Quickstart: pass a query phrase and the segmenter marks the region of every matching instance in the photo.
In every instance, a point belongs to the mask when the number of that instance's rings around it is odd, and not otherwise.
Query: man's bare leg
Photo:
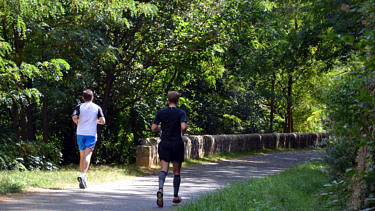
[[[181,162],[175,162],[174,160],[173,165],[173,174],[176,175],[180,175],[180,172],[182,164]]]
[[[89,167],[92,153],[92,151],[90,148],[86,147],[86,149],[80,151],[80,165],[81,175],[77,178],[80,184],[79,187],[82,189],[87,188],[86,181],[86,174]]]
[[[79,162],[80,169],[81,174],[83,171],[84,166],[85,154],[85,150],[80,150],[80,164]]]
[[[82,171],[85,175],[87,173],[90,163],[92,154],[92,150],[90,148],[86,147],[86,149],[84,151],[84,155],[83,166]]]

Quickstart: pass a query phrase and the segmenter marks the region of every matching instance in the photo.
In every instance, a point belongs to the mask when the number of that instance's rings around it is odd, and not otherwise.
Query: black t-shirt
[[[182,140],[181,127],[181,123],[183,122],[187,122],[186,117],[186,113],[184,110],[174,107],[167,107],[169,108],[162,109],[157,112],[155,119],[153,123],[157,124],[161,123],[161,130],[162,128],[161,139],[163,141],[180,141]]]

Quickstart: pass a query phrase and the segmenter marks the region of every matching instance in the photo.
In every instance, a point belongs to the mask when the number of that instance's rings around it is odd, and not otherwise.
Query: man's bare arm
[[[182,122],[181,125],[181,133],[184,134],[185,134],[186,131],[188,126],[187,123],[188,122]]]
[[[104,125],[105,123],[105,118],[104,117],[100,117],[97,121],[97,124]]]
[[[151,130],[154,132],[161,131],[161,125],[153,124],[152,125]]]
[[[73,122],[76,124],[78,124],[78,116],[77,115],[73,115],[72,118]]]

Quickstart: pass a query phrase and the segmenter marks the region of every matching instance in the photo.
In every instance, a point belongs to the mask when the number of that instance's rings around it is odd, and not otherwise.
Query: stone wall
[[[185,158],[200,158],[223,152],[240,152],[265,149],[266,148],[272,149],[279,148],[298,148],[313,147],[326,139],[326,135],[323,133],[273,133],[271,134],[254,134],[232,135],[213,135],[191,136],[184,136],[183,139],[185,147]],[[159,163],[160,162],[158,157],[157,148],[161,138],[146,138],[148,139],[141,140],[136,149],[136,165],[139,167],[150,167]]]

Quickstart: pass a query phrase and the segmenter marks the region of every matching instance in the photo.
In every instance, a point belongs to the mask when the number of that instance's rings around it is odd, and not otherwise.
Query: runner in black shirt
[[[181,198],[178,194],[181,179],[180,174],[181,165],[184,160],[184,144],[182,140],[182,135],[186,132],[187,126],[186,113],[181,109],[177,108],[178,101],[179,97],[179,93],[172,91],[168,93],[168,99],[169,107],[161,110],[157,112],[155,119],[152,125],[152,131],[161,131],[161,141],[158,146],[158,151],[159,157],[161,161],[161,170],[159,173],[159,189],[157,193],[157,204],[159,207],[163,207],[163,188],[166,176],[168,172],[169,168],[169,162],[173,162],[173,168],[174,180],[173,178],[174,194],[173,203],[181,203]]]

